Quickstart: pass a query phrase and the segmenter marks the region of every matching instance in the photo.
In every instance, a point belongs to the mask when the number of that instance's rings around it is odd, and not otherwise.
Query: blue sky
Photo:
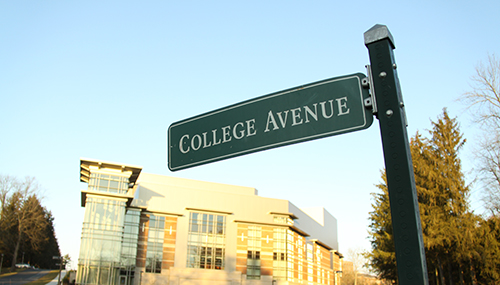
[[[376,24],[386,24],[395,39],[395,55],[409,122],[408,133],[412,137],[417,130],[425,132],[446,106],[452,117],[457,117],[468,142],[462,153],[465,173],[473,168],[472,153],[477,135],[464,108],[456,99],[470,89],[469,82],[477,63],[487,58],[488,53],[499,53],[500,41],[499,34],[498,1],[421,1],[414,3],[380,1],[241,1],[0,1],[0,173],[21,177],[34,175],[44,188],[44,203],[54,214],[57,237],[63,254],[70,253],[76,268],[84,209],[80,207],[80,191],[87,186],[79,181],[79,158],[84,157],[143,166],[144,172],[215,182],[256,187],[260,196],[287,199],[299,207],[323,206],[338,219],[340,252],[356,247],[369,248],[367,237],[368,213],[371,209],[371,195],[380,179],[380,170],[384,168],[378,121],[367,130],[266,151],[177,172],[169,172],[166,163],[166,130],[171,123],[248,99],[327,78],[366,71],[364,66],[369,63],[368,52],[363,41],[363,33]],[[481,212],[480,190],[473,188],[472,208]]]

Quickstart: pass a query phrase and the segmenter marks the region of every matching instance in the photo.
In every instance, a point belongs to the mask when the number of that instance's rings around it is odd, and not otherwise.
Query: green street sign
[[[179,170],[212,162],[281,146],[364,129],[368,128],[374,122],[371,107],[365,107],[365,102],[370,100],[368,89],[362,87],[362,80],[367,77],[361,73],[353,74],[324,80],[262,96],[190,118],[171,124],[168,130],[168,166],[171,171]]]

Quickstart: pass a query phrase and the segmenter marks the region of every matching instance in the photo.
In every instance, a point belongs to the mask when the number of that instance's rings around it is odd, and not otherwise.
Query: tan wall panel
[[[174,261],[175,257],[175,253],[173,252],[164,252],[163,256],[163,260],[172,261]]]
[[[177,221],[177,217],[165,217],[164,241],[163,250],[163,256],[162,269],[168,269],[174,266],[175,254],[176,235]]]
[[[270,268],[262,268],[261,266],[261,275],[267,275],[272,276],[273,272],[272,267]]]
[[[149,227],[149,217],[141,212],[139,228],[138,244],[137,253],[136,266],[139,267],[145,267],[146,254],[147,250],[147,239]]]
[[[271,260],[261,260],[261,268],[264,267],[272,268],[273,266],[273,261]]]

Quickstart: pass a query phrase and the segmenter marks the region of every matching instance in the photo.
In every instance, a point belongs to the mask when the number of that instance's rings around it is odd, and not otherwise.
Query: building
[[[341,256],[338,252],[337,229],[336,219],[322,208],[299,209],[287,200],[260,197],[254,188],[213,183],[142,173],[142,167],[88,159],[81,159],[80,179],[88,184],[88,189],[81,191],[81,202],[85,210],[76,284],[247,284],[339,284],[339,272],[341,268]]]

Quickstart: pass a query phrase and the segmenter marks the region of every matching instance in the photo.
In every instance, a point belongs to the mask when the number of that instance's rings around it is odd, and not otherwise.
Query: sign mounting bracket
[[[368,107],[371,105],[373,115],[377,116],[378,114],[377,104],[376,99],[375,90],[373,86],[373,79],[371,67],[370,65],[366,65],[367,73],[368,77],[364,79],[363,83],[367,85],[365,86],[368,87],[370,91],[370,98],[368,98],[365,102],[365,106]],[[370,102],[366,102],[367,100],[368,101]]]

